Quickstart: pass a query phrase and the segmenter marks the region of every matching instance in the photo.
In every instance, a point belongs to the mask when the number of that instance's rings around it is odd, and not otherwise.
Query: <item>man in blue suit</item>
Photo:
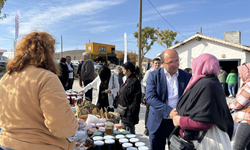
[[[146,101],[150,106],[150,110],[147,123],[147,126],[149,130],[149,136],[150,140],[151,150],[165,150],[166,140],[172,132],[174,128],[173,122],[171,118],[178,114],[175,108],[179,98],[183,93],[192,75],[179,69],[179,54],[174,50],[168,49],[163,51],[161,55],[161,59],[163,67],[155,71],[151,72],[147,81],[146,92]]]

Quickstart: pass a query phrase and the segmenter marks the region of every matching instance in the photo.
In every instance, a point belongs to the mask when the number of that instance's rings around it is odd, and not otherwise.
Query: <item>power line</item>
[[[151,0],[148,0],[148,1],[156,11],[163,19],[165,21],[178,33],[182,36],[187,39],[187,37],[186,37],[179,32],[176,30],[178,29],[176,29],[166,20],[154,6],[150,1]]]

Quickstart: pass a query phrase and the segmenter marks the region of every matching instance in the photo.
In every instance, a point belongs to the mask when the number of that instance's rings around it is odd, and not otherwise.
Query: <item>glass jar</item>
[[[134,146],[130,143],[124,143],[122,144],[123,150],[125,150],[130,147],[132,147]]]
[[[138,150],[149,150],[149,148],[145,146],[142,146],[138,147]]]
[[[102,141],[103,139],[103,137],[99,136],[94,136],[93,139],[95,141]]]
[[[94,150],[104,150],[104,142],[102,141],[95,141],[94,144]]]
[[[113,123],[109,122],[107,122],[105,127],[105,131],[106,135],[113,135],[114,125]]]
[[[110,140],[105,140],[105,150],[115,150],[115,140],[109,139]]]
[[[118,150],[119,150],[120,146],[119,141],[119,139],[124,139],[126,137],[123,135],[116,135],[115,140],[115,149]]]
[[[145,146],[145,143],[143,142],[136,142],[135,145],[137,148],[143,146]]]
[[[130,141],[133,145],[133,147],[135,147],[135,143],[140,141],[139,140],[138,138],[131,138]]]
[[[127,133],[126,138],[131,139],[131,138],[135,138],[137,136],[134,134],[128,134]]]

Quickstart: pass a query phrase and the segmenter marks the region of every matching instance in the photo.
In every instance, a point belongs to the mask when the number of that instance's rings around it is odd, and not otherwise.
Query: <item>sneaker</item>
[[[228,97],[230,98],[234,96],[230,95]]]
[[[149,131],[146,127],[144,133],[146,136],[149,136]]]

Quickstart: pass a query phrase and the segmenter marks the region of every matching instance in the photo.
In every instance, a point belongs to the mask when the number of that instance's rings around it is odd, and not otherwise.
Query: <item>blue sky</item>
[[[61,50],[60,43],[61,34],[63,37],[63,50],[85,49],[85,44],[90,41],[115,45],[117,50],[124,50],[123,36],[126,31],[128,38],[128,49],[131,51],[138,50],[135,44],[136,40],[132,35],[137,29],[136,25],[139,19],[139,0],[50,0],[7,0],[7,2],[2,10],[2,13],[9,13],[8,19],[0,20],[0,49],[5,49],[9,51],[13,48],[13,44],[15,27],[15,14],[17,9],[21,11],[19,38],[28,33],[35,30],[46,31],[53,35],[57,42],[57,52]],[[184,37],[178,34],[176,38],[179,42],[189,37],[200,31],[201,26],[203,29],[203,34],[221,39],[223,39],[224,32],[241,30],[241,43],[245,45],[250,45],[250,13],[249,8],[250,4],[250,0],[173,0],[150,0],[157,9]],[[143,0],[143,19],[142,27],[148,26],[157,28],[158,26],[161,30],[168,29],[173,30],[156,12],[147,0]],[[152,59],[160,52],[165,49],[156,42],[151,50],[145,56]]]

